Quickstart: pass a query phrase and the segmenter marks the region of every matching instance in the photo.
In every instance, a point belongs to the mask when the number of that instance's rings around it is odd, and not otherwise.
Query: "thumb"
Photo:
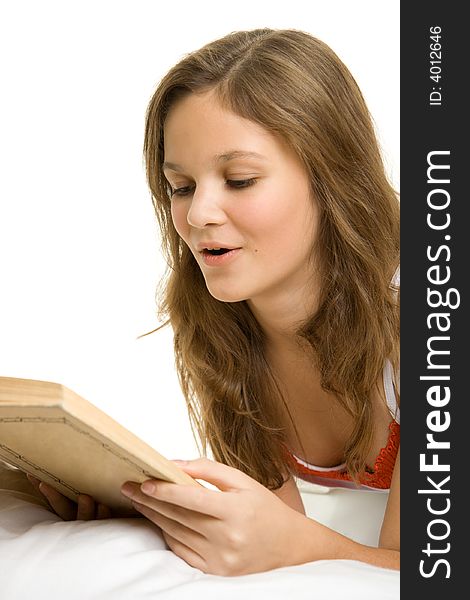
[[[236,468],[205,458],[194,459],[196,460],[182,461],[176,460],[172,461],[189,475],[195,479],[200,479],[214,485],[222,491],[233,491],[243,489],[252,489],[261,485],[255,480]]]

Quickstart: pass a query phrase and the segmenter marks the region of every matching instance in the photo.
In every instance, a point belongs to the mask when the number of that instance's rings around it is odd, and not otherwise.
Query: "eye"
[[[255,177],[250,179],[236,180],[226,180],[226,184],[230,187],[234,189],[241,189],[249,187],[255,184],[257,180]],[[174,189],[174,190],[170,188],[169,192],[171,197],[176,196],[182,197],[187,196],[191,194],[195,186],[185,186],[178,188]]]
[[[190,186],[184,186],[186,187],[182,187],[172,190],[170,190],[170,195],[171,197],[176,196],[186,196],[190,194],[192,189]]]
[[[226,180],[227,185],[235,189],[241,189],[252,186],[257,182],[256,178],[250,178],[252,179],[236,180]]]

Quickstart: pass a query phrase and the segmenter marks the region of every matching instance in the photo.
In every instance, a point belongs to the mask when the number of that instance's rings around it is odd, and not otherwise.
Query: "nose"
[[[212,225],[222,225],[226,220],[226,216],[222,206],[221,199],[217,199],[217,194],[215,190],[198,188],[200,189],[195,189],[187,215],[187,221],[190,226],[197,228],[203,228]]]

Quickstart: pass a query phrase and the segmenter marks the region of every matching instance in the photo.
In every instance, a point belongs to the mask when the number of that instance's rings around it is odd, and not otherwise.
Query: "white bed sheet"
[[[297,599],[395,600],[399,598],[399,572],[374,567],[355,561],[322,561],[239,577],[222,577],[207,575],[191,567],[168,550],[156,527],[145,519],[119,519],[65,522],[21,492],[0,489],[0,593],[2,600],[56,599],[137,600],[143,599],[170,600],[224,600],[255,599],[284,600],[288,596]]]

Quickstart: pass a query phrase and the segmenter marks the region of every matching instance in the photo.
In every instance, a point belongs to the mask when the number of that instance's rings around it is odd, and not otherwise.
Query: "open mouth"
[[[213,248],[211,249],[204,249],[203,252],[212,255],[216,256],[224,254],[230,251],[230,249],[226,248]]]
[[[211,248],[203,248],[200,252],[204,264],[209,267],[221,267],[230,264],[239,256],[242,249],[240,248],[233,248],[213,247]]]

